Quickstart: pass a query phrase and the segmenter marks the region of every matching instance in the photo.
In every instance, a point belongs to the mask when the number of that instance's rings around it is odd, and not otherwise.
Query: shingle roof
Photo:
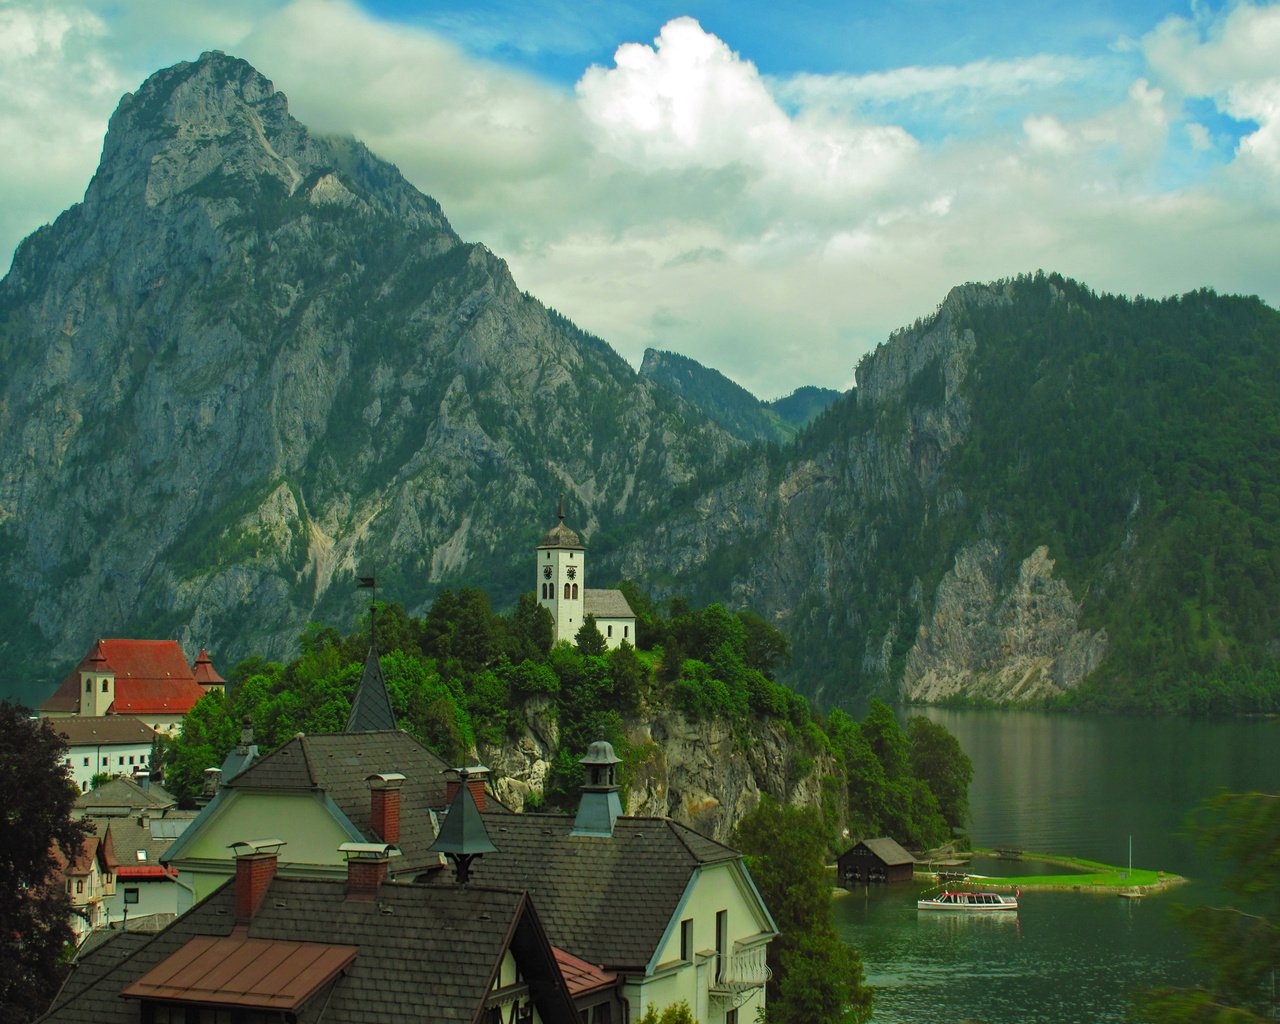
[[[101,717],[77,716],[49,720],[55,731],[66,738],[69,746],[96,746],[102,744],[148,744],[153,742],[158,734],[148,726],[132,718],[108,715]]]
[[[321,789],[371,842],[381,839],[372,832],[370,788],[366,779],[373,774],[397,772],[406,776],[400,791],[401,856],[392,865],[397,874],[438,865],[439,857],[426,851],[436,839],[429,810],[446,807],[446,763],[402,730],[298,736],[254,764],[224,786],[227,790],[254,789],[307,791]],[[490,798],[486,805],[501,812],[506,810]]]
[[[206,649],[202,647],[193,666],[193,674],[195,681],[203,686],[225,685],[225,681],[218,673],[212,664]]]
[[[161,867],[160,856],[171,846],[171,840],[158,838],[152,834],[149,824],[141,826],[135,818],[102,818],[87,816],[86,820],[90,822],[97,833],[102,834],[109,830],[113,854],[121,877],[127,877],[138,868],[157,868]],[[138,857],[140,851],[146,856]]]
[[[126,808],[134,810],[166,809],[175,806],[176,801],[160,784],[152,783],[145,789],[127,776],[118,776],[98,787],[81,794],[75,801],[76,810],[92,813],[94,808]],[[104,721],[98,719],[86,721]]]
[[[345,732],[365,732],[391,730],[396,729],[396,722],[381,668],[376,646],[371,645],[367,654],[362,676],[354,697]]]
[[[384,885],[372,902],[345,899],[345,883],[275,878],[247,932],[251,939],[342,944],[359,948],[349,972],[303,1007],[298,1017],[301,1024],[311,1024],[323,1010],[324,1020],[353,1023],[427,1019],[447,1023],[477,1021],[504,951],[510,946],[522,962],[546,1024],[571,1024],[577,1017],[531,905],[524,894],[481,887]],[[234,886],[232,882],[201,903],[107,974],[65,996],[45,1020],[59,1024],[137,1024],[138,1002],[119,998],[119,992],[199,936],[227,937],[234,926]]]
[[[583,545],[579,537],[575,532],[560,521],[545,534],[538,547],[568,548],[583,549]]]
[[[584,603],[585,613],[593,615],[598,618],[636,618],[622,591],[614,589],[587,589],[584,593]]]
[[[177,708],[184,713],[204,692],[195,682],[195,678],[177,642],[170,640],[105,639],[99,641],[63,681],[55,692],[39,707],[40,711],[75,711],[79,709],[80,671],[114,671],[117,713],[151,713],[158,710],[171,711]],[[94,660],[105,656],[106,661]]]
[[[648,964],[697,866],[740,859],[737,852],[665,818],[619,817],[612,837],[572,837],[573,817],[549,814],[520,814],[486,821],[489,835],[498,851],[473,861],[470,877],[475,884],[527,888],[534,900],[553,944],[590,962],[610,968],[639,968]]]
[[[915,858],[892,838],[882,837],[865,840],[861,843],[886,865],[915,864]]]

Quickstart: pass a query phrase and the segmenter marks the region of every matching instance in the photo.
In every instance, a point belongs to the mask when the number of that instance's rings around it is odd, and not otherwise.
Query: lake
[[[916,886],[879,887],[838,897],[833,908],[840,935],[863,952],[867,981],[878,989],[873,1024],[949,1024],[972,1020],[993,1024],[1087,1024],[1123,1020],[1130,990],[1188,980],[1196,969],[1172,913],[1175,906],[1221,899],[1219,864],[1181,833],[1186,816],[1202,799],[1222,789],[1280,791],[1280,720],[1205,721],[1145,716],[1053,715],[1035,712],[929,710],[911,709],[951,729],[974,763],[971,834],[975,846],[1019,848],[1125,865],[1132,836],[1134,865],[1186,875],[1191,883],[1141,901],[1077,893],[1024,893],[1019,912],[975,919],[915,911]],[[1015,865],[994,861],[973,868],[984,873],[1031,873]]]

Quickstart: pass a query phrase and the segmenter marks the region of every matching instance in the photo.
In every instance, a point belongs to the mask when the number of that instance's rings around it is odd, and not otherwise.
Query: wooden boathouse
[[[873,883],[888,883],[911,881],[916,859],[892,838],[881,837],[860,841],[840,856],[837,861],[837,882],[842,887]]]

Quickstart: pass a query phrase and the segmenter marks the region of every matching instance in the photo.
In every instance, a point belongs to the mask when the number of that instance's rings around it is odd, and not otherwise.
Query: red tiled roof
[[[115,699],[110,711],[116,715],[185,714],[205,693],[204,689],[192,680],[173,681],[121,679],[117,677],[115,685]]]
[[[557,947],[552,947],[553,953],[570,993],[575,999],[586,993],[609,987],[617,981],[618,975],[613,972],[607,972]]]
[[[295,1011],[324,985],[352,964],[358,952],[357,947],[281,940],[253,939],[242,933],[224,937],[196,936],[121,992],[126,997],[174,1000],[189,1003]]]
[[[138,878],[143,879],[158,878],[170,878],[177,877],[177,869],[168,869],[161,865],[120,865],[116,870],[117,876],[122,879]]]
[[[177,642],[170,640],[103,639],[98,641],[55,691],[37,710],[44,712],[76,712],[80,705],[80,671],[109,671],[115,673],[116,713],[148,714],[160,711],[185,713],[203,693]],[[174,686],[174,696],[165,701],[159,698],[159,687]],[[137,684],[146,684],[158,689],[132,691]]]

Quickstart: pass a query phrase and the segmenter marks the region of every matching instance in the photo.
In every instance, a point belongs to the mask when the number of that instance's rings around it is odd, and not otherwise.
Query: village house
[[[166,735],[175,735],[190,708],[207,692],[225,689],[225,681],[216,673],[205,649],[201,650],[194,667],[190,666],[176,641],[113,639],[100,639],[37,711],[41,717],[53,719],[119,717],[132,719]]]
[[[524,891],[468,886],[424,887],[387,882],[387,868],[395,853],[391,844],[348,844],[346,877],[335,879],[284,878],[279,871],[280,840],[247,840],[235,843],[235,877],[167,929],[141,944],[134,938],[117,955],[109,942],[81,962],[42,1021],[52,1024],[174,1024],[187,1021],[263,1024],[273,1021],[331,1021],[358,1024],[414,1019],[465,1024],[581,1024],[582,1020],[531,899]],[[582,986],[596,982],[600,972],[586,964]],[[589,1024],[621,1024],[598,1016]]]
[[[82,794],[88,792],[95,776],[126,776],[148,771],[154,744],[159,734],[148,725],[129,716],[73,717],[59,718],[54,724],[55,729],[67,742],[65,762],[71,781]]]
[[[105,901],[115,893],[116,881],[116,865],[110,835],[86,835],[73,858],[64,857],[60,848],[54,846],[52,856],[71,903],[71,924],[74,940],[78,944],[94,929],[104,927],[107,922]]]

